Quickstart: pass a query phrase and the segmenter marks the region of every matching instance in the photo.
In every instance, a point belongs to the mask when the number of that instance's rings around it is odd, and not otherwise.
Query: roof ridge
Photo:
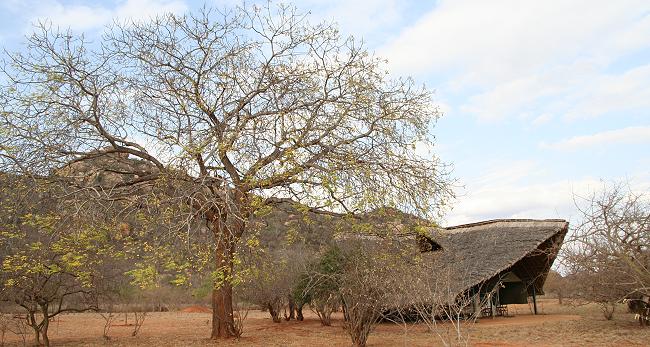
[[[446,230],[451,230],[455,229],[486,225],[491,224],[502,222],[556,222],[561,223],[559,222],[567,223],[567,221],[563,219],[494,219],[490,220],[476,222],[445,227],[441,229]]]

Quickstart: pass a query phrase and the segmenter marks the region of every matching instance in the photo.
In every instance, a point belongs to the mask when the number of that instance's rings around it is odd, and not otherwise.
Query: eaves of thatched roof
[[[512,272],[528,285],[529,294],[534,288],[537,293],[541,295],[544,282],[561,244],[568,230],[568,224],[565,220],[501,219],[444,228],[430,228],[430,239],[441,245],[443,250],[429,252],[429,256],[435,259],[436,268],[443,274],[447,274],[449,283],[453,283],[453,291],[458,293],[490,283],[493,283],[508,272]]]

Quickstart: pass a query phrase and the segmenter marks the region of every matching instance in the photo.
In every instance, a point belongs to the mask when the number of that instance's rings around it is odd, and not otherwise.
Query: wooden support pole
[[[493,297],[491,296],[489,301],[490,303],[490,314],[491,318],[494,318],[494,314],[493,301]]]
[[[538,313],[536,302],[536,291],[535,284],[533,281],[532,285],[533,303],[534,310],[534,314],[537,315]]]

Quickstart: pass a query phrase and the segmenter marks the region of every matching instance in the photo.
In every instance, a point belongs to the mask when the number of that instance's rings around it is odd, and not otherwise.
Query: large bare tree
[[[246,229],[246,223],[253,212],[270,204],[296,200],[316,211],[352,213],[389,205],[422,215],[435,213],[451,194],[447,170],[437,158],[416,156],[415,147],[432,143],[431,126],[439,115],[428,90],[415,85],[410,79],[391,79],[380,60],[351,38],[342,38],[334,26],[325,24],[312,25],[291,7],[269,5],[265,7],[239,8],[218,11],[207,9],[181,16],[169,14],[146,22],[114,24],[97,41],[89,42],[82,37],[39,25],[22,52],[5,55],[3,67],[5,82],[0,93],[3,163],[12,169],[40,175],[58,174],[96,197],[131,202],[138,208],[147,202],[171,201],[191,207],[188,222],[203,221],[214,237],[212,246],[217,270],[213,299],[213,338],[235,336],[232,311],[232,279],[234,246]],[[91,165],[94,176],[79,177],[80,170],[64,170],[75,165]],[[101,180],[103,172],[121,179]]]

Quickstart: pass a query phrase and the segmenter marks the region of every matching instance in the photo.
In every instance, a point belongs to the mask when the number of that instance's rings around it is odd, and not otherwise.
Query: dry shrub
[[[0,313],[0,347],[5,345],[5,337],[7,332],[10,332],[20,337],[22,342],[22,346],[27,346],[27,336],[29,332],[30,328],[27,323],[27,318],[22,315]]]
[[[313,298],[310,306],[317,315],[322,325],[327,326],[331,326],[331,316],[332,314],[340,304],[340,300],[335,293],[331,293]]]
[[[134,329],[132,333],[132,336],[136,336],[139,332],[142,327],[147,316],[148,312],[144,311],[135,311],[134,314]]]
[[[11,323],[11,319],[10,315],[2,313],[0,313],[0,347],[4,347],[5,335],[8,330]]]
[[[344,328],[349,335],[354,346],[364,347],[370,334],[381,320],[385,312],[398,308],[403,304],[403,297],[410,295],[405,289],[403,277],[418,251],[413,243],[403,242],[398,238],[385,236],[377,239],[361,239],[352,241],[348,240],[343,247],[344,261],[343,271],[339,277],[339,293],[343,307],[345,320]]]
[[[119,316],[113,312],[108,311],[110,312],[99,312],[99,315],[103,318],[104,322],[102,337],[106,340],[110,340],[111,338],[109,334],[111,328],[113,323],[117,318]]]
[[[240,338],[244,331],[244,324],[249,312],[249,307],[241,305],[239,302],[235,302],[233,306],[234,306],[234,314],[233,312],[235,337]]]

